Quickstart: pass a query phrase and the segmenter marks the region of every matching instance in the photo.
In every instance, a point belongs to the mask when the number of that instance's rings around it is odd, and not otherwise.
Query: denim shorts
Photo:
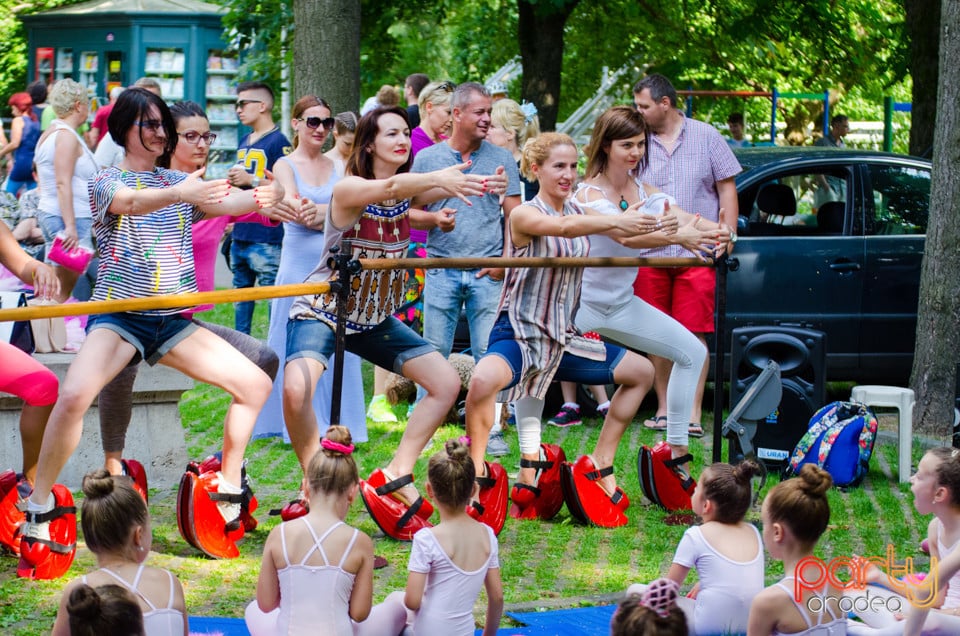
[[[40,211],[37,215],[38,224],[42,231],[47,247],[47,253],[57,233],[62,231],[66,228],[63,219],[60,215],[51,214]],[[89,217],[79,217],[75,219],[76,221],[76,227],[78,239],[81,245],[90,249],[94,249],[92,234],[92,226],[93,220]]]
[[[406,361],[437,351],[434,347],[395,317],[391,316],[369,331],[345,335],[345,349],[385,369],[401,374],[403,365]],[[286,362],[301,358],[313,358],[329,368],[329,358],[334,354],[336,339],[334,329],[318,319],[290,319],[287,324]]]
[[[112,330],[136,348],[142,359],[153,367],[164,355],[199,328],[194,322],[179,315],[153,315],[122,312],[96,315],[91,316],[87,328],[88,333],[100,328]]]
[[[559,366],[554,376],[554,380],[569,381],[589,385],[604,385],[613,383],[614,370],[627,351],[624,348],[604,342],[606,356],[604,360],[594,360],[578,356],[568,352],[563,353]],[[512,371],[512,378],[509,384],[502,388],[507,389],[517,384],[523,371],[522,353],[507,314],[503,313],[498,317],[491,332],[486,355],[496,355],[505,361]]]

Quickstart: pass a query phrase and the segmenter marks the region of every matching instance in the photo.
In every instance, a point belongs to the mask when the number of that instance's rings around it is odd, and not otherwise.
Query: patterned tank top
[[[405,257],[409,244],[409,199],[391,205],[371,204],[366,207],[357,222],[350,228],[335,228],[328,209],[324,250],[317,268],[307,277],[306,282],[334,281],[337,275],[327,264],[332,246],[349,244],[353,259],[393,259]],[[366,331],[375,327],[392,315],[404,301],[406,271],[402,269],[387,270],[363,270],[352,280],[347,310],[346,329],[348,334]],[[291,319],[315,318],[331,326],[336,327],[337,298],[335,294],[329,292],[312,296],[301,296],[294,301],[290,314]]]

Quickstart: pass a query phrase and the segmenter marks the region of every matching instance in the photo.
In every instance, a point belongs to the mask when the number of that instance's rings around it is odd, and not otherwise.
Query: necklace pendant
[[[626,211],[628,209],[629,205],[625,198],[621,194],[620,199],[619,206],[622,211]]]

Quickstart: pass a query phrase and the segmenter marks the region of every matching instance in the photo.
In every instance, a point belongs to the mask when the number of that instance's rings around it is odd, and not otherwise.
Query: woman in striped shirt
[[[121,165],[107,168],[94,175],[89,184],[94,214],[94,230],[101,257],[93,300],[112,300],[197,292],[191,225],[207,216],[230,215],[270,206],[282,199],[283,189],[275,183],[244,192],[232,192],[226,180],[202,181],[203,168],[190,174],[156,167],[157,158],[174,150],[178,138],[176,124],[165,102],[147,90],[132,87],[120,95],[108,121],[112,137],[126,149]],[[240,495],[242,459],[257,415],[272,388],[269,376],[225,341],[181,315],[185,307],[100,314],[90,319],[87,338],[69,369],[43,439],[34,490],[27,508],[22,554],[33,565],[41,564],[50,554],[48,513],[56,504],[50,492],[60,472],[80,441],[84,413],[103,386],[125,367],[137,352],[150,364],[161,362],[196,379],[225,389],[233,398],[225,416],[223,458],[218,492]],[[240,498],[217,502],[228,532],[240,528]]]

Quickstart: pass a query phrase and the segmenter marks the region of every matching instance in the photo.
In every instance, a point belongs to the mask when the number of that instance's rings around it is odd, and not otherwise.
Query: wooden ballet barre
[[[714,267],[714,262],[703,262],[696,258],[663,257],[505,257],[432,257],[426,258],[374,259],[358,259],[363,269],[372,270],[403,269],[459,269],[529,267],[535,268],[550,267]]]
[[[72,316],[172,308],[190,309],[199,305],[267,299],[280,297],[319,294],[330,290],[330,284],[326,282],[317,282],[264,287],[243,288],[147,297],[36,306],[7,309],[0,309],[0,321],[28,320],[47,317]]]
[[[330,283],[319,282],[263,287],[239,288],[213,291],[112,300],[0,309],[0,321],[15,321],[51,317],[86,315],[175,308],[189,309],[199,305],[249,301],[324,293],[330,291]],[[561,258],[541,257],[474,257],[470,258],[411,258],[389,259],[360,259],[361,268],[369,270],[412,269],[459,269],[521,267],[633,267],[642,266],[665,267],[713,267],[713,262],[703,262],[695,258],[597,257],[565,257]]]

